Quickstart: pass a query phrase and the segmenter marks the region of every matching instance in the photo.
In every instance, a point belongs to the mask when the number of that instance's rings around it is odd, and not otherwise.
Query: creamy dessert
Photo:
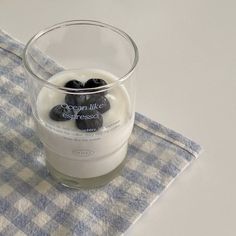
[[[134,116],[131,109],[129,96],[124,86],[119,84],[114,86],[107,92],[101,92],[93,94],[79,94],[79,95],[55,91],[51,88],[43,87],[40,91],[37,98],[37,120],[37,130],[46,150],[46,160],[54,169],[63,174],[71,177],[80,178],[87,178],[98,177],[109,173],[122,163],[126,155],[127,151],[128,139],[132,131]],[[51,77],[49,82],[62,87],[72,88],[82,88],[99,87],[116,81],[118,78],[106,71],[91,69],[84,70],[69,70],[61,72]]]

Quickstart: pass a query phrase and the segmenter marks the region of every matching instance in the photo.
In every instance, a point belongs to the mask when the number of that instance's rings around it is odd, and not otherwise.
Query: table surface
[[[140,53],[140,59],[138,73],[137,111],[187,136],[201,144],[204,150],[199,159],[178,178],[153,206],[146,211],[143,216],[128,232],[128,236],[158,235],[165,236],[223,236],[235,235],[236,229],[235,219],[236,215],[236,190],[235,186],[236,174],[235,168],[236,162],[234,146],[236,129],[236,45],[236,13],[236,0],[223,0],[151,0],[147,1],[127,0],[105,0],[95,1],[69,0],[51,1],[1,0],[0,13],[0,27],[23,42],[27,42],[31,36],[44,27],[66,20],[75,19],[89,19],[102,21],[118,27],[129,33],[137,43]]]

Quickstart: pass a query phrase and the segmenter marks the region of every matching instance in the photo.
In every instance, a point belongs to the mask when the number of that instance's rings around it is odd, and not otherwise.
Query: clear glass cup
[[[127,152],[128,140],[133,128],[135,112],[135,73],[138,60],[138,50],[136,44],[125,32],[110,25],[95,21],[81,20],[75,20],[61,23],[41,31],[29,40],[25,48],[23,57],[24,65],[28,75],[29,95],[37,133],[44,146],[46,155],[46,164],[49,171],[56,180],[66,186],[77,188],[89,188],[104,185],[113,178],[123,166]]]

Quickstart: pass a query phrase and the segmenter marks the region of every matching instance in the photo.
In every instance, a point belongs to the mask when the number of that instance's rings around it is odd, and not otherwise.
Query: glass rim
[[[55,24],[40,31],[33,36],[27,43],[24,49],[23,54],[23,62],[24,66],[29,74],[38,80],[44,83],[46,87],[52,88],[63,91],[65,93],[74,93],[78,92],[87,93],[95,93],[105,91],[110,89],[118,84],[119,84],[125,81],[133,72],[137,65],[139,59],[139,55],[138,48],[136,44],[132,38],[126,33],[122,30],[118,28],[108,24],[99,21],[89,20],[68,20],[70,21],[66,21],[59,23]],[[98,91],[98,88],[89,88],[89,92],[87,88],[82,88],[78,89],[72,88],[69,89],[65,87],[59,86],[39,77],[31,68],[31,67],[28,62],[27,57],[28,51],[34,42],[44,35],[56,29],[66,27],[72,25],[89,25],[106,28],[118,34],[127,40],[132,45],[134,52],[134,57],[132,65],[128,71],[116,81],[113,82],[103,86],[100,86]]]

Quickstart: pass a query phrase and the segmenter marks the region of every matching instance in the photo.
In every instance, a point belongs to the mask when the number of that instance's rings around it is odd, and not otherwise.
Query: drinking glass
[[[83,20],[74,20],[60,23],[41,31],[31,38],[24,49],[23,61],[28,77],[28,91],[36,127],[36,132],[44,146],[46,166],[51,174],[57,181],[66,186],[76,188],[88,188],[101,186],[114,178],[121,169],[125,162],[127,154],[128,142],[134,124],[135,106],[136,67],[138,62],[138,50],[136,45],[129,35],[117,28],[110,25],[95,21]]]

